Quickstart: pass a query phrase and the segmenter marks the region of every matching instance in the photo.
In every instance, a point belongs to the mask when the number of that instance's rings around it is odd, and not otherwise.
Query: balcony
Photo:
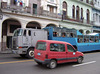
[[[83,18],[84,19],[80,18],[75,18],[77,17],[73,18],[70,16],[66,16],[66,17],[65,19],[63,15],[63,20],[67,20],[80,23],[93,25],[94,22],[89,20],[87,22],[87,20]]]
[[[83,2],[83,3],[88,5],[93,6],[94,4],[92,0],[91,1],[89,0],[90,1],[82,0],[77,0],[75,1]]]
[[[11,11],[13,13],[31,13],[31,8],[29,7],[23,7],[15,5],[7,5],[7,2],[1,2],[1,9],[8,10],[6,11]]]
[[[62,17],[63,16],[56,14],[58,13],[53,13],[45,10],[41,10],[43,11],[39,14],[42,16],[50,17],[53,18],[57,18],[61,19]]]

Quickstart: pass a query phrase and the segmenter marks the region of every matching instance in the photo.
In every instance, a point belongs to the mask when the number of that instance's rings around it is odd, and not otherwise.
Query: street
[[[60,64],[56,67],[58,68],[53,69],[50,69],[43,66],[39,66],[37,63],[34,63],[36,62],[32,59],[21,58],[19,55],[11,54],[0,54],[0,74],[100,74],[100,65],[99,61],[100,63],[100,59],[99,55],[100,57],[100,52],[98,51],[96,52],[84,53],[84,60],[82,64],[72,63]]]

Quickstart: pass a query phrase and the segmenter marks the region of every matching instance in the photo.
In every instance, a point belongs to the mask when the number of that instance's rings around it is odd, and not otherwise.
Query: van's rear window
[[[36,49],[41,50],[46,50],[46,42],[38,42],[36,46]]]

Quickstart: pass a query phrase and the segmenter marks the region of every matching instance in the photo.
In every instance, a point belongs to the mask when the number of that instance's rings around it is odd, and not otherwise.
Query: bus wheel
[[[78,57],[77,62],[77,63],[81,64],[83,60],[83,57]]]
[[[34,58],[34,48],[29,48],[27,52],[27,57],[30,59]]]
[[[51,60],[49,64],[48,65],[49,68],[52,69],[56,68],[57,64],[56,60]]]

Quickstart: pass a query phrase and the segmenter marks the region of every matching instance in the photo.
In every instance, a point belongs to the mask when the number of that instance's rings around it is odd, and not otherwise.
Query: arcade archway
[[[29,22],[26,26],[26,28],[32,28],[37,29],[41,29],[41,27],[39,23],[34,21]]]
[[[2,26],[2,50],[5,50],[7,48],[11,48],[12,46],[12,36],[15,29],[20,28],[21,28],[21,24],[18,20],[11,18],[12,19],[7,19],[3,21]]]

